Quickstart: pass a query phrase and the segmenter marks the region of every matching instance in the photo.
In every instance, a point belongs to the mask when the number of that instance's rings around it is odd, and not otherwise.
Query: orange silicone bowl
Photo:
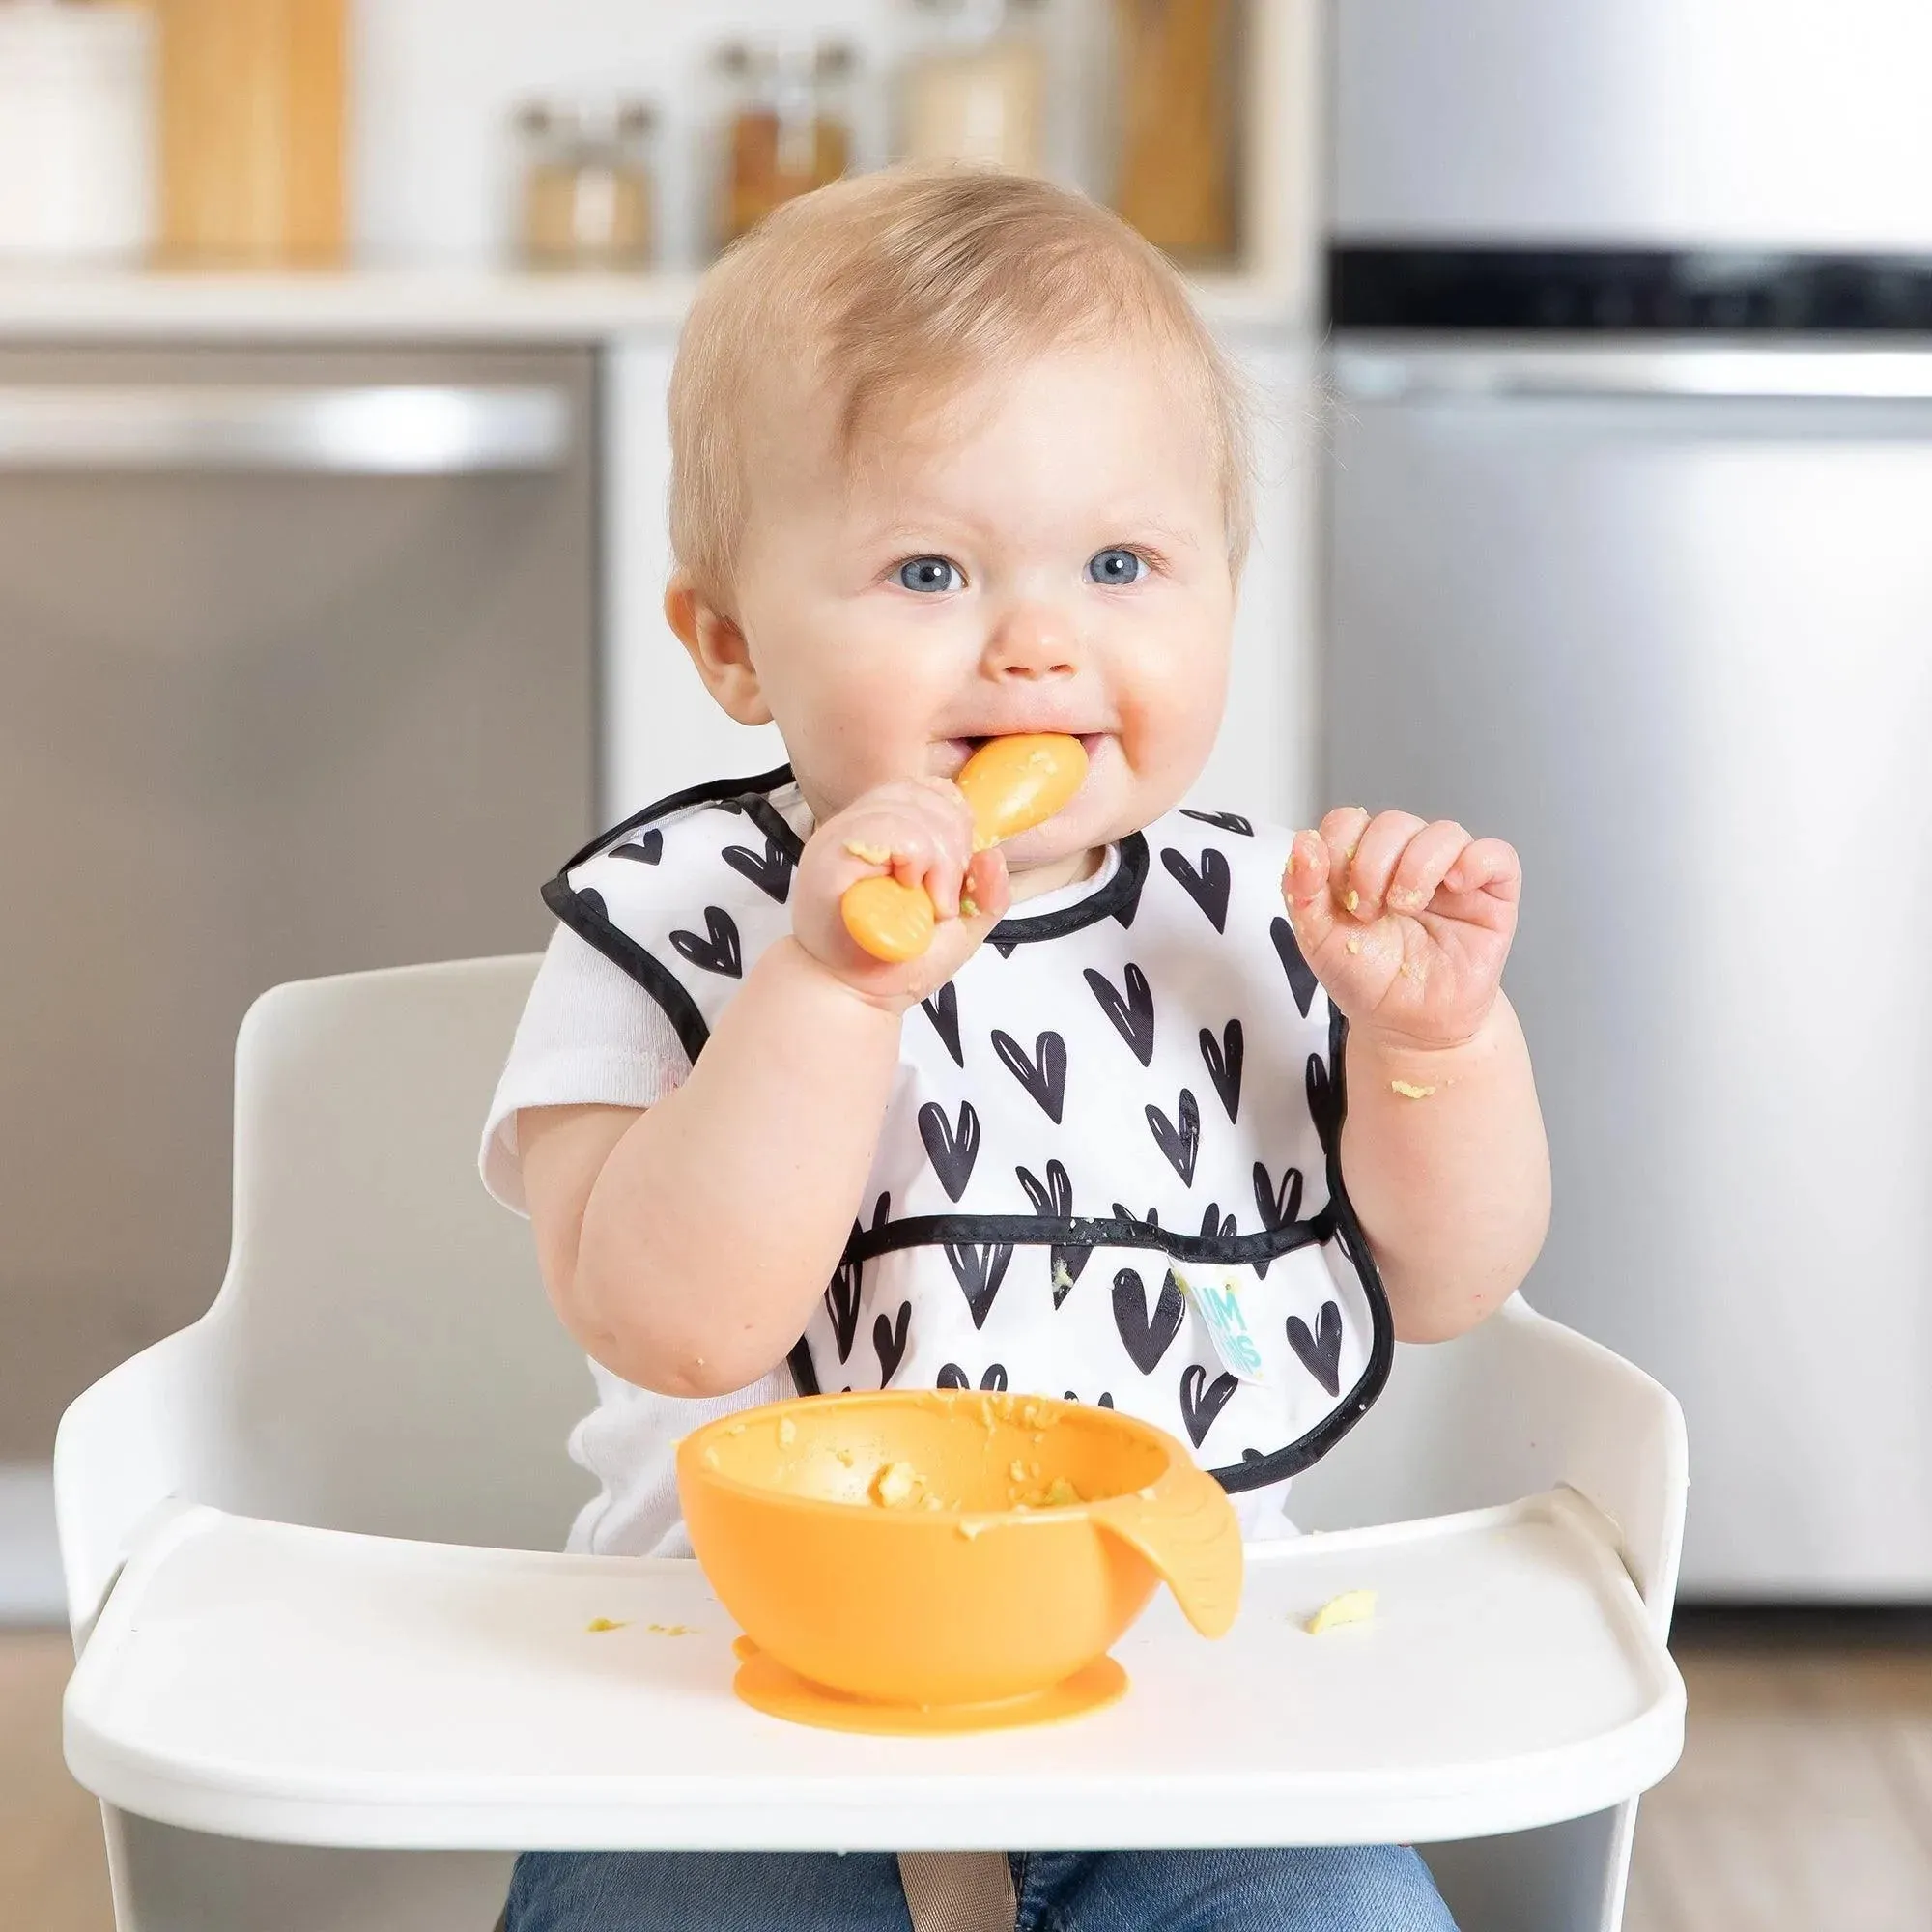
[[[695,1551],[719,1598],[758,1648],[801,1677],[852,1697],[903,1706],[974,1705],[1019,1697],[1059,1684],[1104,1655],[1167,1577],[1196,1627],[1216,1635],[1232,1621],[1242,1580],[1238,1526],[1225,1495],[1173,1436],[1110,1409],[1036,1398],[952,1391],[889,1391],[781,1402],[706,1426],[679,1445],[680,1501]],[[919,1485],[908,1503],[889,1507],[875,1499],[887,1469]],[[1017,1509],[1016,1496],[1044,1504]]]

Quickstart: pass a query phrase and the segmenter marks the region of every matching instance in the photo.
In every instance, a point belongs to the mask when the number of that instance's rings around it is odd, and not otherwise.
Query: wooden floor
[[[1932,1926],[1932,1619],[1728,1617],[1704,1612],[1684,1619],[1676,1647],[1691,1692],[1688,1747],[1680,1769],[1643,1804],[1625,1932],[1927,1932]],[[68,1778],[59,1751],[59,1697],[71,1659],[64,1633],[0,1633],[0,1927],[35,1932],[110,1932],[112,1922],[96,1804]]]

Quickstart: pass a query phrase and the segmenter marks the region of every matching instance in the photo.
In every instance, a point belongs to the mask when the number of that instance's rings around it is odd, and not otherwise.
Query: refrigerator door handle
[[[562,389],[548,386],[373,384],[326,386],[38,384],[0,386],[0,471],[263,471],[355,476],[440,476],[554,471],[569,458],[572,437],[571,404]]]
[[[1767,349],[1689,345],[1666,348],[1593,347],[1444,347],[1436,350],[1343,344],[1333,351],[1332,371],[1337,389],[1349,401],[1382,402],[1409,399],[1605,400],[1932,402],[1932,352],[1842,348]]]

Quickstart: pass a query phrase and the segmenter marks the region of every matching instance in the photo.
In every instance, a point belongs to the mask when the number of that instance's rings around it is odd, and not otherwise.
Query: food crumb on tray
[[[1374,1589],[1365,1588],[1343,1592],[1325,1604],[1304,1624],[1308,1634],[1318,1635],[1338,1626],[1370,1621],[1376,1614],[1378,1595]]]
[[[587,1633],[604,1633],[622,1629],[628,1627],[627,1622],[620,1620],[613,1620],[600,1616],[589,1621],[585,1627]]]

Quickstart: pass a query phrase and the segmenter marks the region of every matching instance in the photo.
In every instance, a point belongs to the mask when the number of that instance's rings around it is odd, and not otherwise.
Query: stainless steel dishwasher
[[[0,1461],[44,1459],[63,1405],[113,1362],[198,1315],[218,1286],[228,1246],[231,1058],[238,1022],[257,992],[287,978],[538,947],[546,935],[540,880],[592,828],[595,617],[595,360],[586,351],[0,350],[0,898],[6,956],[0,1012]]]
[[[1649,1368],[1682,1398],[1694,1476],[1683,1581],[1694,1595],[1747,1598],[1922,1599],[1932,1594],[1932,353],[1906,347],[1692,341],[1449,342],[1350,340],[1334,363],[1342,401],[1330,469],[1327,772],[1332,794],[1453,815],[1521,847],[1527,878],[1520,934],[1506,982],[1531,1038],[1556,1167],[1555,1226],[1528,1295]]]

